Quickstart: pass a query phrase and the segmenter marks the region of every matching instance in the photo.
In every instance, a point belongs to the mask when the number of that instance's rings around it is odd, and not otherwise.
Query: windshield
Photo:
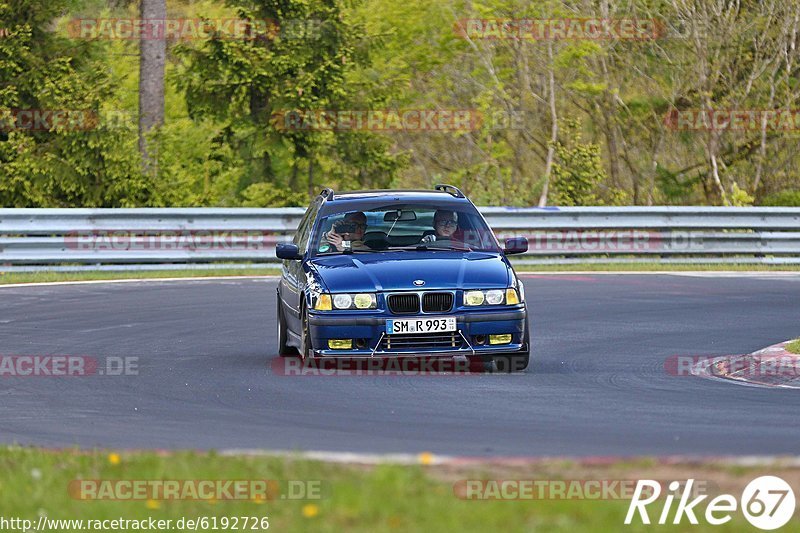
[[[429,205],[393,204],[364,211],[351,211],[332,214],[320,220],[312,248],[314,255],[324,255],[365,252],[388,252],[396,250],[450,250],[499,252],[500,248],[494,235],[476,210],[470,206],[453,209],[439,209]]]

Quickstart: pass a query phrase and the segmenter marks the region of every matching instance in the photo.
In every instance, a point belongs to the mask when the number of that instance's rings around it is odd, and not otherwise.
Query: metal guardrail
[[[216,269],[277,263],[274,253],[275,243],[290,239],[305,210],[301,208],[260,209],[246,208],[169,208],[165,209],[0,209],[0,270],[138,269],[204,267],[217,263]],[[504,207],[479,208],[499,238],[525,235],[529,240],[529,253],[515,257],[515,262],[526,264],[618,263],[641,262],[672,263],[743,263],[800,264],[800,208],[636,207],[510,208]]]

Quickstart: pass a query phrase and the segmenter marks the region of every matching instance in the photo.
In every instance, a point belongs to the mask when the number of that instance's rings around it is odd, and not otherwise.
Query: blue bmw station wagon
[[[314,199],[302,219],[292,242],[278,244],[275,255],[283,260],[282,275],[278,286],[277,321],[279,353],[283,356],[299,354],[304,358],[437,357],[463,357],[491,364],[490,368],[501,371],[522,371],[529,364],[530,338],[523,285],[506,256],[527,251],[529,242],[523,238],[507,239],[502,247],[475,206],[458,188],[448,185],[437,185],[433,191],[383,190],[338,193],[326,188]]]

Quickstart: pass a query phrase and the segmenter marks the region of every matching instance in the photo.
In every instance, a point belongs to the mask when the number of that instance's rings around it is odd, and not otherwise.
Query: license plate
[[[416,319],[388,319],[386,325],[386,334],[405,334],[424,333],[447,332],[452,332],[457,330],[456,323],[456,317],[428,317]]]

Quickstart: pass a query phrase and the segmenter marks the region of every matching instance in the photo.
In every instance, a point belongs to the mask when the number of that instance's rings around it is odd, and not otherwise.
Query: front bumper
[[[523,306],[493,310],[479,310],[441,314],[436,316],[456,316],[458,346],[436,347],[391,347],[391,342],[387,343],[385,331],[386,320],[390,318],[416,318],[416,316],[399,316],[380,311],[368,313],[309,313],[309,326],[314,356],[348,358],[400,356],[428,357],[480,356],[516,353],[529,350],[525,343],[525,330],[527,326],[527,309]],[[365,339],[365,345],[363,349],[340,350],[328,349],[328,339]],[[494,334],[512,334],[512,343],[499,345],[477,344],[475,338],[481,336],[487,337]],[[401,336],[391,335],[396,338]]]

